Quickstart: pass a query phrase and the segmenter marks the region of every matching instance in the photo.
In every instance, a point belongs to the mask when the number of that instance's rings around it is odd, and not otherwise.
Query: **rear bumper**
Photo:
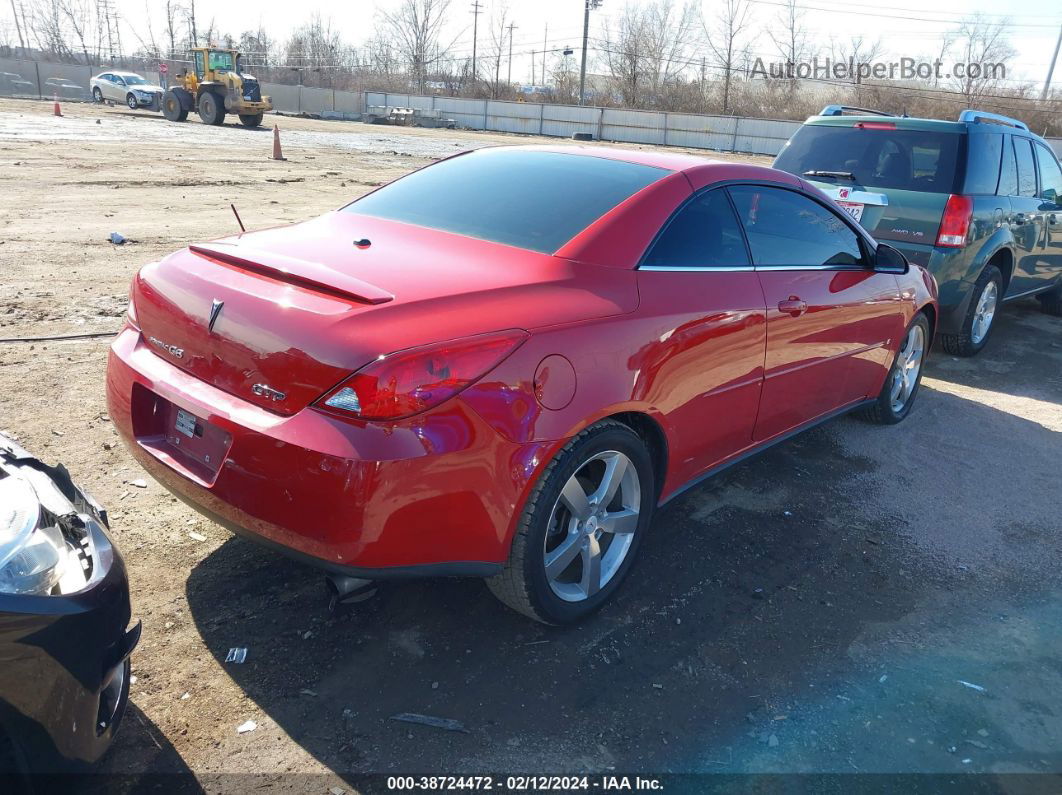
[[[8,753],[0,755],[0,783],[5,776],[70,772],[95,763],[110,746],[124,713],[129,695],[129,656],[140,638],[140,624],[128,629],[131,613],[127,575],[122,559],[107,538],[101,526],[89,524],[96,561],[109,567],[104,575],[83,591],[63,596],[0,595],[0,727]]]
[[[516,513],[545,455],[546,443],[511,443],[457,397],[431,412],[387,426],[346,421],[307,407],[291,416],[279,416],[203,382],[154,354],[135,329],[125,328],[113,343],[108,364],[107,389],[110,416],[139,463],[156,479],[182,499],[221,524],[314,565],[340,573],[372,578],[443,574],[489,576],[505,560]],[[205,473],[150,433],[151,419],[142,415],[151,403],[145,397],[160,398],[222,430],[231,440],[214,472]]]
[[[902,252],[910,262],[925,267],[937,280],[939,292],[938,298],[940,314],[937,326],[938,333],[955,334],[960,332],[967,313],[974,283],[965,278],[968,274],[969,250],[964,248],[945,248],[924,244],[884,241]]]

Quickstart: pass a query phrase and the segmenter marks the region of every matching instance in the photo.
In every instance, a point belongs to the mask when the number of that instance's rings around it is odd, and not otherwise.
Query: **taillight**
[[[973,202],[971,197],[953,194],[948,197],[939,229],[936,245],[943,247],[965,247],[973,212]]]
[[[856,122],[853,126],[860,129],[887,129],[892,130],[896,129],[895,123],[887,122]]]
[[[134,327],[139,330],[139,324],[134,302],[131,295],[128,303],[126,315],[126,321]]]
[[[319,401],[319,407],[341,414],[367,420],[397,420],[417,414],[439,405],[480,379],[518,348],[530,336],[523,330],[510,330],[411,349],[383,356],[364,367]]]

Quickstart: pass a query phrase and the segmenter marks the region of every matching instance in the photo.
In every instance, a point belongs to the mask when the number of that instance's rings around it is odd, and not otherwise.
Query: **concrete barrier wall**
[[[350,92],[274,83],[262,83],[263,93],[272,97],[275,110],[285,113],[363,113],[368,106],[393,106],[435,110],[464,128],[571,138],[573,133],[588,133],[596,139],[633,143],[668,145],[769,155],[776,155],[801,124],[797,121],[547,104],[375,92]],[[0,96],[22,96],[50,98],[56,93],[63,101],[90,100],[89,78],[106,68],[0,58]],[[1047,139],[1056,154],[1062,159],[1062,138]],[[159,82],[157,72],[141,72],[148,81]]]

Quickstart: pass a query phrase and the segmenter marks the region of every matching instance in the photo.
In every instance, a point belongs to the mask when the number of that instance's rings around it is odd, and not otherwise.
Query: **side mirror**
[[[874,270],[881,273],[904,274],[908,273],[910,269],[909,263],[904,255],[894,247],[881,243],[876,248],[874,259]]]

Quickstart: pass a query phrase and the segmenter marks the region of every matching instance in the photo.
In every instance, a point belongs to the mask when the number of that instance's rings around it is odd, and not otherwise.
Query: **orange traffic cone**
[[[287,159],[282,154],[278,125],[274,124],[274,134],[272,159],[282,161]]]
[[[59,101],[56,93],[54,96],[53,115],[57,117],[62,117],[62,114]]]

